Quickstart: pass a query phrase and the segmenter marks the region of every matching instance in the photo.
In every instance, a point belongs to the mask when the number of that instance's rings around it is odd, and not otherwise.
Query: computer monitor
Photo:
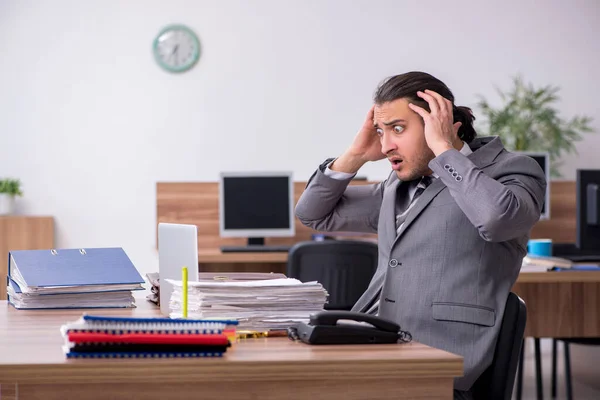
[[[550,218],[550,180],[551,182],[550,173],[550,163],[549,152],[515,151],[515,153],[523,154],[528,156],[532,158],[539,164],[543,171],[546,177],[547,186],[546,188],[544,205],[543,205],[540,217],[541,220],[548,219]]]
[[[584,253],[588,253],[600,254],[600,170],[591,170],[577,169],[576,189],[577,197],[576,201],[577,205],[577,229],[576,244],[578,249]]]
[[[591,170],[577,169],[576,174],[576,243],[553,243],[553,255],[569,259],[578,262],[591,262],[596,263],[600,262],[600,204],[599,200],[600,194],[600,170]]]
[[[220,174],[219,197],[219,207],[220,237],[245,237],[249,246],[264,246],[264,237],[290,237],[295,235],[294,214],[293,215],[294,201],[293,178],[292,172],[224,172]]]

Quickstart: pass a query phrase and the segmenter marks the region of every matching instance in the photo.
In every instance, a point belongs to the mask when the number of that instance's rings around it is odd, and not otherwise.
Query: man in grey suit
[[[396,322],[417,341],[464,356],[464,377],[455,380],[455,398],[471,398],[471,386],[491,362],[508,294],[517,278],[532,226],[539,220],[546,186],[544,173],[532,158],[507,151],[498,137],[477,138],[472,123],[474,118],[469,108],[454,106],[454,95],[443,82],[424,72],[411,72],[386,79],[376,91],[372,107],[361,129],[345,152],[335,159],[326,160],[312,176],[296,207],[296,216],[306,225],[320,231],[354,231],[378,233],[379,259],[378,267],[367,290],[354,306],[355,311],[373,313]],[[393,170],[385,181],[371,185],[348,185],[352,178],[365,163],[388,158]]]

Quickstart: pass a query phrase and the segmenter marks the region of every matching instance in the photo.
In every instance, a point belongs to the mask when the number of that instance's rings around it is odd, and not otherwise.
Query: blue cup
[[[548,257],[552,256],[552,239],[532,239],[528,241],[527,250],[528,254],[533,256]]]

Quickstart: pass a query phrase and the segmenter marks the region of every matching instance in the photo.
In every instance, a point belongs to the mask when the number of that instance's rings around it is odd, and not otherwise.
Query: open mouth
[[[399,169],[402,163],[402,160],[400,159],[390,159],[390,161],[392,165],[392,169],[397,170]]]

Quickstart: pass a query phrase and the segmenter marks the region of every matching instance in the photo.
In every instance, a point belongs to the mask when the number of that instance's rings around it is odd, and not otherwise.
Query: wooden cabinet
[[[8,269],[8,252],[14,250],[50,249],[54,247],[54,222],[53,217],[39,216],[0,216],[0,300],[4,300],[7,298],[6,291],[6,280]]]

